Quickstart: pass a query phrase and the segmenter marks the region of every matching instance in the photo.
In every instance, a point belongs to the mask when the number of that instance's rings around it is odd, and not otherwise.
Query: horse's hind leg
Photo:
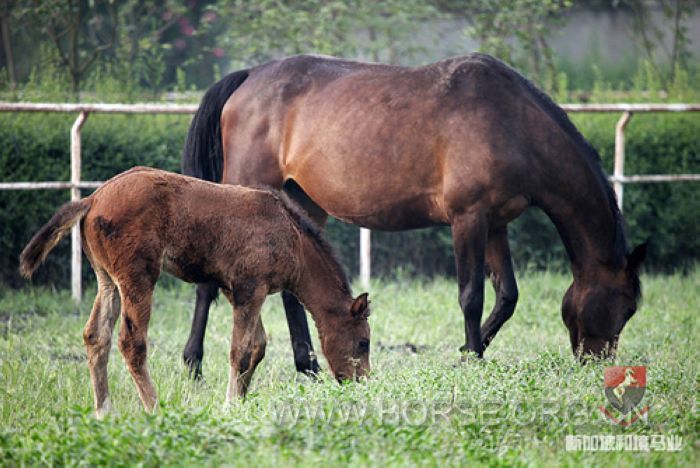
[[[518,300],[518,290],[508,243],[507,228],[503,228],[489,233],[486,249],[486,261],[491,271],[493,285],[496,293],[496,300],[493,310],[481,329],[483,347],[487,347],[505,322],[512,317]]]
[[[147,334],[151,311],[152,298],[155,281],[144,278],[137,278],[119,282],[122,305],[122,320],[119,338],[119,348],[134,381],[143,404],[147,411],[153,411],[157,401],[155,389],[152,382],[147,365]]]
[[[320,369],[317,359],[315,355],[311,339],[304,307],[294,295],[288,291],[282,291],[282,298],[291,339],[295,365],[297,372],[313,375],[317,374]]]
[[[197,284],[195,309],[189,338],[183,352],[183,358],[185,363],[188,367],[190,376],[196,379],[201,379],[202,373],[203,345],[210,307],[217,295],[218,289],[218,285],[211,283]]]
[[[485,247],[488,231],[485,217],[477,212],[460,213],[452,222],[452,229],[459,288],[459,300],[465,319],[465,333],[467,341],[465,346],[460,350],[474,352],[478,357],[482,357],[484,348],[481,336],[480,325],[483,307],[484,291],[484,279]]]
[[[110,411],[111,407],[109,399],[107,368],[111,346],[113,329],[120,310],[119,297],[116,286],[105,272],[96,269],[96,275],[98,279],[98,289],[91,314],[83,333],[84,342],[86,347],[94,396],[95,409],[97,417],[101,418]]]

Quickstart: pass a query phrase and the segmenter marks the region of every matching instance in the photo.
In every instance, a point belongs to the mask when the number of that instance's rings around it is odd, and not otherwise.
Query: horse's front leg
[[[480,325],[483,307],[484,293],[484,274],[485,248],[488,230],[485,217],[479,213],[470,212],[461,214],[453,219],[452,226],[452,231],[459,288],[459,300],[465,319],[465,326],[466,344],[460,350],[474,353],[479,357],[483,357],[484,347],[481,336]]]
[[[189,370],[190,376],[196,379],[200,379],[202,375],[203,344],[208,318],[210,306],[216,297],[219,287],[212,283],[197,284],[195,309],[189,338],[183,352],[183,359]]]
[[[315,376],[320,369],[312,344],[307,319],[304,307],[296,297],[290,291],[283,291],[282,297],[291,340],[295,364],[297,372]],[[283,188],[286,194],[305,210],[310,218],[320,226],[324,228],[328,214],[310,198],[297,183],[290,179],[285,184]]]
[[[496,296],[496,300],[493,310],[481,329],[482,340],[484,349],[488,346],[505,322],[512,317],[518,300],[518,289],[513,269],[511,256],[508,243],[507,228],[504,228],[489,232],[486,248],[486,262],[491,272],[492,280]]]
[[[317,374],[320,369],[313,347],[309,331],[307,319],[304,307],[294,295],[288,291],[283,291],[282,294],[283,303],[290,333],[295,364],[297,372],[313,375]]]
[[[245,292],[246,301],[242,303],[236,301],[236,297],[242,296],[235,292],[225,292],[226,296],[233,305],[233,328],[230,352],[230,371],[226,397],[226,406],[230,405],[231,401],[240,397],[245,397],[253,374],[257,366],[264,357],[267,339],[260,315],[262,306],[267,294],[267,288],[260,286]]]

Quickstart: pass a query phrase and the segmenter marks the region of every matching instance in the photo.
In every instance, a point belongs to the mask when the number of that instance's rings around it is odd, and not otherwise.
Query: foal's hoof
[[[102,407],[97,409],[96,408],[95,416],[97,420],[102,420],[112,411],[112,407],[111,402],[108,397],[104,402]]]

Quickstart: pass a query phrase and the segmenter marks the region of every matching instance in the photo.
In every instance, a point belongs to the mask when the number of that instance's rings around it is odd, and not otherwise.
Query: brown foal
[[[25,277],[30,277],[49,252],[74,224],[81,222],[83,247],[96,273],[99,288],[84,334],[97,414],[101,418],[109,409],[107,367],[114,325],[121,310],[122,321],[119,337],[119,347],[147,411],[156,406],[156,393],[147,368],[147,332],[155,284],[162,269],[187,282],[212,282],[220,287],[233,307],[233,330],[230,355],[230,373],[226,402],[237,396],[245,396],[253,373],[265,354],[266,336],[260,316],[261,307],[267,295],[284,290],[292,291],[310,310],[318,328],[322,349],[337,380],[361,377],[369,371],[369,337],[367,293],[353,299],[347,279],[331,248],[314,223],[282,195],[269,189],[219,185],[188,177],[149,168],[138,167],[117,175],[84,200],[65,204],[33,238],[21,254],[20,270]]]

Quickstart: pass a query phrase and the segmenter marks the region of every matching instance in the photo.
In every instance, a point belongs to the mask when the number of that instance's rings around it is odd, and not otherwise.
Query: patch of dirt
[[[399,352],[401,353],[416,354],[422,353],[428,349],[428,345],[417,345],[413,343],[407,342],[400,344],[388,344],[379,342],[377,346],[378,350],[382,351]]]

